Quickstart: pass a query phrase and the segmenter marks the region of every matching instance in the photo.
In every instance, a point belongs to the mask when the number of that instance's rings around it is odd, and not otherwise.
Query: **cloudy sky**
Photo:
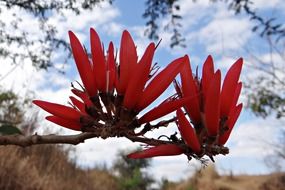
[[[201,66],[209,53],[213,56],[216,68],[221,68],[223,73],[240,57],[244,57],[245,65],[251,64],[251,59],[247,49],[253,50],[255,55],[266,59],[268,55],[268,47],[264,46],[265,41],[252,32],[253,23],[246,16],[240,15],[236,16],[233,12],[229,11],[224,3],[211,3],[207,0],[200,0],[195,3],[190,0],[180,0],[181,9],[180,13],[183,18],[182,25],[182,31],[186,38],[186,48],[176,48],[172,49],[169,47],[171,33],[161,30],[162,42],[156,52],[155,60],[162,68],[173,59],[186,54],[190,56],[192,67]],[[133,35],[140,56],[150,41],[144,36],[145,22],[141,16],[144,10],[144,1],[123,0],[125,1],[115,1],[113,5],[103,4],[91,11],[87,11],[78,16],[66,11],[67,18],[63,19],[60,15],[55,14],[50,21],[58,27],[58,36],[68,40],[67,30],[72,30],[85,46],[89,47],[89,28],[92,27],[96,29],[105,45],[112,40],[118,48],[122,31],[126,29]],[[244,110],[227,144],[230,148],[230,154],[226,156],[217,156],[216,161],[216,167],[222,172],[227,173],[231,172],[255,174],[266,173],[270,171],[264,163],[264,159],[273,153],[268,144],[277,140],[279,132],[277,128],[283,124],[273,118],[264,120],[256,117],[247,110]],[[21,96],[25,96],[28,90],[35,92],[36,98],[60,103],[66,103],[70,92],[70,82],[80,79],[72,60],[64,68],[67,75],[62,75],[52,70],[48,72],[35,70],[29,62],[15,68],[4,60],[0,60],[1,64],[0,77],[1,86],[13,90]],[[76,154],[77,162],[81,165],[87,167],[105,163],[110,166],[116,156],[117,151],[131,149],[139,146],[125,139],[110,139],[106,140],[92,139],[76,147]],[[185,178],[196,169],[197,165],[195,161],[188,162],[185,156],[156,158],[152,162],[151,173],[158,179],[165,177],[174,180]],[[279,16],[283,22],[285,5],[281,0],[267,1],[263,0],[256,0],[254,6],[260,13],[266,16]],[[47,128],[52,132],[70,134],[74,132],[62,129],[43,120],[38,127],[39,133],[43,133]],[[31,17],[23,12],[23,23],[21,27],[35,35],[40,35],[39,31],[32,26]],[[61,68],[65,52],[55,52],[52,59],[57,67]],[[8,23],[13,10],[2,13]],[[246,66],[241,74],[243,79],[250,75]],[[173,126],[160,132],[170,133],[176,130]],[[40,118],[46,115],[43,111],[39,111]],[[165,18],[160,21],[161,26],[165,23]],[[164,95],[164,97],[173,90],[169,89]],[[246,101],[244,97],[239,101]],[[27,110],[28,114],[33,112]]]

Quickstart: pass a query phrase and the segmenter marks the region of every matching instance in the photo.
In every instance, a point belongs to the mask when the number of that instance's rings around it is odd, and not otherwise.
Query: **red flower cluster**
[[[152,62],[154,54],[156,48],[154,43],[150,43],[139,61],[137,54],[136,47],[128,31],[124,31],[122,35],[119,56],[119,64],[117,64],[114,55],[114,49],[112,41],[109,45],[107,54],[105,54],[99,37],[95,30],[90,29],[91,53],[92,57],[90,58],[73,32],[69,32],[71,47],[77,68],[84,87],[83,89],[72,89],[73,94],[78,97],[70,97],[72,107],[39,100],[35,100],[32,102],[53,115],[45,118],[52,122],[67,128],[79,131],[92,131],[94,127],[102,126],[102,124],[115,126],[126,129],[132,130],[143,123],[152,121],[174,111],[185,104],[189,98],[184,98],[177,100],[167,101],[145,114],[139,120],[137,117],[138,113],[149,105],[161,95],[181,71],[186,61],[186,56],[176,59],[159,73],[153,77],[152,70]],[[116,133],[111,136],[116,136]]]
[[[242,59],[237,60],[232,66],[226,74],[222,88],[221,87],[221,74],[220,70],[214,71],[214,67],[212,57],[209,55],[203,66],[202,77],[200,81],[197,77],[193,77],[190,65],[189,58],[186,59],[187,62],[181,72],[181,80],[182,84],[181,88],[176,82],[176,89],[180,97],[191,97],[184,107],[192,123],[190,123],[181,109],[178,109],[176,113],[178,118],[177,123],[181,136],[184,142],[190,149],[192,154],[193,152],[198,155],[207,155],[211,157],[217,153],[213,150],[225,144],[229,137],[234,125],[237,120],[242,108],[242,104],[236,105],[241,91],[242,84],[239,80],[239,78],[242,66]],[[130,158],[145,158],[157,156],[176,155],[184,153],[187,155],[187,149],[183,149],[179,146],[171,144],[166,145],[160,145],[135,153],[129,155]]]
[[[34,99],[33,103],[53,115],[45,117],[50,121],[61,126],[77,131],[92,132],[103,138],[114,137],[126,137],[133,141],[143,142],[153,147],[129,155],[130,158],[145,158],[149,157],[186,154],[190,160],[192,156],[199,158],[207,154],[210,158],[217,154],[226,154],[229,150],[224,146],[241,111],[242,104],[236,105],[242,86],[239,80],[242,64],[242,59],[238,60],[230,69],[226,75],[221,89],[221,70],[214,71],[213,60],[209,55],[203,67],[202,78],[193,77],[188,56],[181,57],[173,61],[160,72],[156,74],[152,61],[156,47],[154,43],[150,43],[139,61],[134,41],[126,30],[122,35],[118,64],[116,61],[113,43],[109,44],[107,52],[105,52],[99,37],[94,29],[90,29],[91,55],[86,52],[74,33],[69,32],[71,47],[77,68],[83,84],[81,90],[74,87],[71,92],[75,95],[70,97],[70,106],[62,105]],[[143,135],[147,132],[173,121],[177,123],[182,138],[175,137],[166,142],[159,139],[149,139]],[[139,113],[157,99],[168,87],[180,72],[181,78],[181,86],[176,82],[176,96],[172,96],[139,118]],[[151,125],[150,122],[172,112],[176,111],[177,117],[168,121],[161,121],[155,125]],[[139,127],[144,127],[140,132],[135,132]],[[185,113],[189,118],[191,123],[187,120]],[[186,112],[181,111],[182,106]]]

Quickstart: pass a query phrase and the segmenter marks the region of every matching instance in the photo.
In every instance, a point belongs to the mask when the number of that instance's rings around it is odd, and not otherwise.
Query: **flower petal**
[[[33,103],[40,107],[46,111],[56,116],[66,119],[74,120],[78,120],[79,121],[81,115],[80,112],[79,112],[74,109],[73,108],[58,104],[44,101],[38,100],[33,100]]]
[[[139,111],[143,109],[153,102],[159,96],[164,92],[177,75],[182,69],[185,62],[185,57],[183,57],[175,60],[171,63],[163,70],[153,78],[153,79],[148,85],[145,89],[137,105],[136,106],[136,110]]]
[[[177,146],[173,144],[164,144],[166,145],[161,145],[146,149],[138,152],[132,153],[127,156],[129,158],[135,159],[148,158],[159,156],[170,156],[179,155],[183,153],[183,149],[178,146]]]
[[[73,105],[77,107],[82,113],[86,114],[85,108],[85,104],[74,97],[72,96],[69,97]]]
[[[176,113],[178,118],[178,128],[180,132],[182,137],[185,142],[194,152],[198,153],[201,151],[201,147],[198,139],[194,129],[191,125],[189,121],[186,118],[184,114],[181,109],[178,109]]]
[[[56,124],[64,127],[70,129],[78,131],[81,131],[81,127],[79,122],[77,122],[70,120],[65,119],[60,117],[54,116],[47,116],[46,118],[47,120],[52,122]]]
[[[211,82],[212,78],[214,75],[214,70],[213,59],[211,55],[209,55],[206,60],[203,66],[202,75],[202,82],[201,80],[202,86],[203,98],[205,101],[205,97],[207,93],[207,89],[208,89]]]
[[[236,122],[241,112],[242,108],[242,104],[240,104],[233,109],[231,111],[229,115],[228,122],[227,121],[228,126],[228,130],[223,133],[225,134],[223,134],[219,137],[219,141],[217,142],[221,145],[224,145],[227,141]]]
[[[96,31],[92,28],[90,28],[90,34],[91,48],[93,67],[93,71],[97,87],[100,91],[105,91],[106,89],[106,70],[105,59],[103,50],[101,42],[99,37]]]
[[[219,69],[214,75],[214,76],[212,79],[212,81],[207,91],[205,99],[205,111],[204,109],[205,117],[205,122],[208,134],[208,135],[213,136],[217,135],[219,127],[220,109],[220,91],[221,77],[221,73]]]
[[[135,45],[133,40],[131,36],[128,31],[125,30],[122,35],[121,41],[120,54],[119,53],[120,65],[119,82],[116,86],[117,90],[119,94],[124,94],[127,87],[129,81],[130,75],[134,70],[133,70],[137,62],[137,54]]]
[[[193,78],[193,76],[190,63],[188,56],[187,57],[186,62],[188,63],[186,64],[185,64],[183,69],[181,71],[181,75],[182,89],[183,97],[189,97],[189,96],[193,97],[185,106],[186,109],[193,123],[198,125],[201,121],[200,111],[199,98],[200,97],[199,94],[197,85]]]
[[[124,98],[124,102],[123,103],[124,107],[128,109],[132,109],[136,104],[142,94],[145,85],[148,79],[150,71],[155,49],[155,44],[151,42],[147,48],[144,54],[138,64],[136,64],[134,69],[130,76],[130,80],[128,84]]]
[[[190,101],[193,97],[186,97],[188,98],[183,98],[171,101],[165,102],[164,102],[158,106],[149,111],[145,114],[139,119],[139,123],[141,124],[152,121],[168,114],[176,110],[184,105]]]
[[[72,93],[79,97],[86,105],[88,107],[93,105],[92,101],[91,101],[86,93],[82,91],[75,89],[70,90],[72,91]]]
[[[81,79],[83,84],[86,89],[86,90],[90,96],[95,96],[97,93],[97,89],[93,74],[91,65],[88,57],[86,53],[80,43],[78,39],[74,34],[73,32],[69,31],[69,35],[71,47],[76,65]]]
[[[242,84],[243,83],[239,82],[236,87],[235,92],[233,97],[232,106],[231,104],[231,109],[236,106],[237,103],[241,92],[242,86]]]
[[[114,47],[112,41],[109,45],[108,51],[107,62],[107,83],[106,85],[108,89],[106,90],[109,92],[113,90],[115,82],[116,72],[116,68],[114,54]]]
[[[222,87],[221,96],[221,116],[226,116],[229,114],[233,100],[233,99],[235,92],[236,87],[238,82],[242,67],[243,61],[242,57],[233,64],[227,73],[225,77],[224,82]]]

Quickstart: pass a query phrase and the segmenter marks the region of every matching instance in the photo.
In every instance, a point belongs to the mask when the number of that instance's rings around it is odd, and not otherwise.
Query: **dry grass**
[[[221,176],[218,174],[213,166],[210,166],[205,169],[200,171],[197,171],[195,175],[190,179],[176,185],[172,190],[248,190],[246,189],[255,190],[285,190],[285,173],[278,173],[267,175],[258,175],[254,176],[250,175],[244,175],[232,176],[234,175],[226,176]]]
[[[45,145],[36,146],[27,148],[21,148],[12,146],[6,147],[0,147],[0,189],[3,190],[19,189],[26,190],[59,190],[74,189],[78,190],[82,189],[87,190],[109,190],[117,189],[115,178],[106,171],[100,171],[94,170],[86,171],[79,168],[73,163],[68,160],[68,152],[57,146]]]
[[[24,190],[64,190],[68,189],[83,190],[115,190],[119,189],[118,182],[116,178],[110,172],[105,169],[100,169],[84,170],[78,167],[68,159],[68,154],[69,150],[64,150],[58,146],[46,145],[40,145],[27,148],[21,148],[12,146],[0,147],[0,190],[7,190],[15,189]],[[248,190],[285,190],[285,173],[279,173],[268,175],[253,176],[243,175],[235,176],[231,175],[227,176],[221,176],[218,174],[213,166],[208,166],[206,169],[196,172],[196,174],[188,180],[178,183],[169,182],[163,190]]]

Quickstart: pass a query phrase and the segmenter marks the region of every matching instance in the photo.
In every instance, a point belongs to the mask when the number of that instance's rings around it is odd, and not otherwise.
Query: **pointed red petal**
[[[86,53],[80,43],[78,39],[74,34],[73,32],[69,31],[69,35],[71,46],[71,47],[76,65],[81,79],[83,84],[86,89],[86,90],[90,96],[95,96],[97,93],[97,89],[93,74],[91,65],[88,57]]]
[[[81,127],[79,123],[80,122],[75,122],[70,120],[64,119],[60,117],[54,116],[47,116],[46,119],[56,124],[64,127],[70,129],[78,131],[81,131]]]
[[[201,147],[198,139],[194,129],[188,121],[185,116],[181,109],[178,109],[176,113],[178,118],[178,128],[180,132],[182,137],[185,142],[194,152],[198,153],[201,151]]]
[[[228,122],[227,121],[228,126],[228,130],[227,131],[226,130],[224,134],[219,137],[219,141],[217,142],[221,145],[224,145],[227,141],[228,140],[232,130],[241,112],[242,108],[242,104],[240,104],[233,109],[231,111],[229,115]]]
[[[190,117],[194,124],[199,124],[201,121],[200,111],[199,100],[200,94],[199,96],[198,88],[193,78],[190,62],[188,56],[187,57],[186,62],[187,62],[181,72],[181,76],[182,88],[183,97],[193,97],[185,106]]]
[[[185,64],[185,57],[183,57],[175,60],[171,63],[163,70],[157,75],[152,80],[145,89],[137,105],[136,106],[136,110],[139,111],[145,108],[146,107],[150,104],[164,92],[177,75],[182,69],[184,64]]]
[[[91,27],[90,32],[91,49],[93,66],[93,71],[97,87],[100,91],[105,91],[106,89],[106,70],[105,59],[103,50],[101,42],[99,37],[96,31],[92,28]]]
[[[207,93],[205,99],[205,106],[204,111],[205,115],[205,119],[208,135],[213,136],[217,135],[219,127],[220,109],[220,91],[221,77],[221,73],[219,69],[214,75],[214,76],[210,85],[207,91]]]
[[[74,97],[72,96],[69,97],[73,105],[77,107],[82,113],[86,114],[85,108],[85,104]]]
[[[107,64],[107,86],[108,90],[107,91],[109,92],[113,90],[115,82],[116,72],[116,68],[114,54],[114,47],[112,41],[109,45],[108,51]]]
[[[58,104],[39,100],[33,100],[33,103],[40,107],[46,111],[56,116],[66,119],[74,120],[78,120],[78,122],[81,115],[80,112],[79,112],[74,109],[73,108]]]
[[[192,98],[193,97],[189,97],[187,98],[183,98],[171,101],[165,102],[164,102],[158,106],[149,111],[145,114],[139,119],[139,123],[141,124],[152,121],[168,114],[176,110],[184,105],[189,102]]]
[[[149,158],[159,156],[170,156],[179,155],[183,153],[183,149],[178,146],[177,146],[173,144],[164,144],[166,145],[161,145],[157,146],[147,149],[137,152],[129,154],[127,157],[129,158],[136,159]]]
[[[72,93],[79,97],[86,105],[88,107],[93,105],[92,101],[91,101],[86,93],[82,91],[75,89],[70,90],[72,91]]]
[[[136,104],[142,94],[145,85],[148,79],[150,71],[152,61],[154,54],[155,48],[155,44],[151,43],[147,48],[144,54],[138,64],[136,64],[133,73],[131,73],[130,77],[124,98],[124,102],[123,103],[124,107],[128,109],[132,109]]]
[[[236,106],[237,103],[241,92],[242,86],[242,84],[243,83],[239,82],[236,87],[235,92],[233,97],[232,106],[231,104],[231,109]]]
[[[233,99],[235,92],[236,87],[238,82],[242,67],[243,61],[242,57],[233,64],[227,73],[225,77],[224,82],[222,87],[221,96],[221,116],[226,116],[228,115],[232,105]]]
[[[137,54],[135,45],[133,40],[131,36],[128,31],[125,30],[122,35],[121,42],[120,52],[119,56],[120,62],[120,70],[119,83],[116,87],[119,94],[124,94],[125,91],[127,87],[130,75],[132,73],[135,66],[137,62]]]
[[[203,99],[205,100],[205,97],[207,93],[207,89],[208,89],[211,82],[212,78],[214,75],[214,69],[213,60],[211,55],[209,55],[206,60],[203,66],[202,75],[202,82],[201,80],[202,85],[203,97],[204,97]]]

